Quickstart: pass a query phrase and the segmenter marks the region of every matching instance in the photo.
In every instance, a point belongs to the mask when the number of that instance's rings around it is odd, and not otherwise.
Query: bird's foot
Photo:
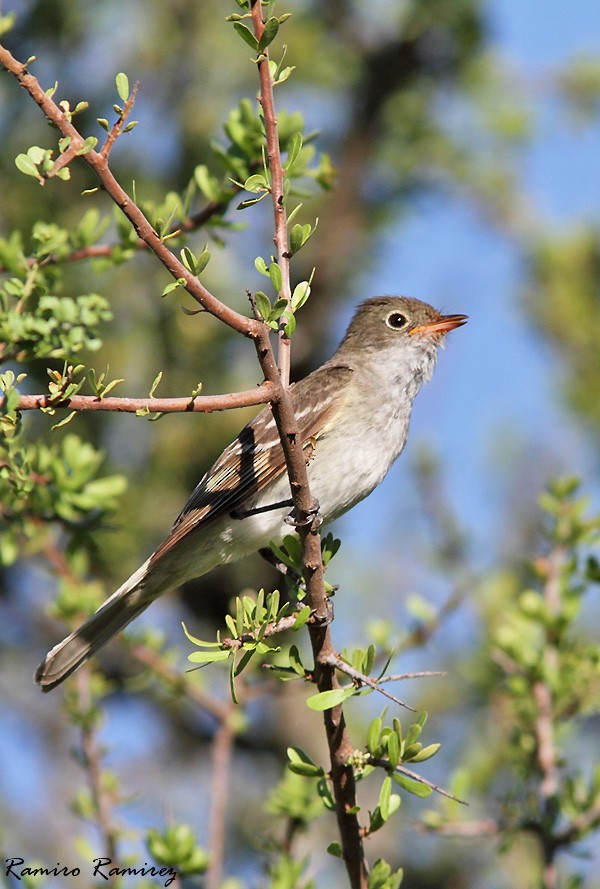
[[[301,527],[305,527],[310,526],[311,530],[316,531],[323,523],[323,518],[320,512],[320,506],[319,501],[315,498],[311,507],[300,515],[298,515],[296,510],[284,518],[285,523],[292,526],[297,529]]]

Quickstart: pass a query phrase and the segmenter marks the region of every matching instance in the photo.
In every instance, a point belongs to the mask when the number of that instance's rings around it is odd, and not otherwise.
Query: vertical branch
[[[264,49],[258,62],[260,88],[259,102],[263,110],[266,135],[268,160],[271,177],[271,189],[274,213],[274,242],[278,263],[282,272],[282,287],[279,296],[290,303],[291,294],[287,221],[284,197],[284,180],[273,94],[273,86],[269,68],[269,59],[268,50]],[[282,385],[286,388],[289,384],[291,341],[280,327],[279,336],[278,363]],[[260,40],[264,30],[260,0],[254,0],[252,7],[252,16],[256,38]]]
[[[112,866],[118,867],[117,845],[118,829],[112,820],[111,803],[109,794],[104,785],[100,750],[97,737],[97,719],[93,713],[94,706],[91,695],[90,682],[91,675],[89,666],[85,665],[77,675],[77,707],[81,716],[82,726],[82,739],[83,767],[87,770],[91,796],[103,844],[103,855],[111,861]]]
[[[212,799],[209,836],[210,865],[206,877],[206,889],[218,889],[222,881],[225,850],[226,822],[230,765],[234,743],[235,733],[228,718],[223,718],[220,722],[213,741],[213,760],[212,764],[213,772]]]
[[[297,529],[301,544],[306,588],[306,600],[318,621],[308,627],[315,664],[315,679],[319,692],[339,688],[334,662],[335,654],[329,627],[330,607],[325,589],[320,537],[315,514],[315,504],[310,493],[306,464],[299,432],[287,386],[289,381],[290,341],[281,331],[277,370],[283,390],[272,406],[286,460],[292,494],[298,520]],[[351,889],[367,889],[368,873],[359,821],[356,815],[356,789],[353,768],[346,763],[353,749],[348,733],[342,708],[338,706],[324,712],[324,720],[331,764],[330,770],[343,855]],[[275,227],[274,241],[283,281],[281,296],[291,300],[287,222],[284,200],[284,181],[272,87],[267,54],[264,50],[258,62],[260,85],[260,101],[264,115],[268,157],[271,176]],[[259,41],[264,29],[260,0],[252,0],[251,7],[255,35]],[[268,351],[262,350],[259,338],[255,341],[266,381],[270,380],[273,369],[268,367]]]
[[[86,663],[77,674],[76,680],[74,707],[68,711],[73,725],[81,725],[81,764],[86,772],[90,794],[102,843],[102,854],[110,860],[117,867],[117,842],[119,830],[112,817],[113,800],[103,781],[102,756],[97,735],[99,715],[92,697],[91,684],[91,667]],[[80,582],[80,578],[73,572],[64,554],[50,538],[45,545],[45,554],[57,577],[74,584]]]

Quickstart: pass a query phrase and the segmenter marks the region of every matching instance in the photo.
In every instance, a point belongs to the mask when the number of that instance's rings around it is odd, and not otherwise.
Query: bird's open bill
[[[429,334],[444,334],[456,328],[465,324],[468,320],[468,316],[464,314],[456,314],[452,315],[441,316],[438,320],[418,326],[410,331],[410,334],[422,333]]]

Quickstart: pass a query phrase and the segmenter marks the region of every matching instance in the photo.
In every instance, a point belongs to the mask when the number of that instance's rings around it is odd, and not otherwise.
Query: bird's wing
[[[240,509],[247,500],[258,493],[285,471],[285,460],[271,407],[267,406],[248,424],[225,450],[201,480],[175,522],[172,532],[151,557],[153,561],[161,556],[186,535],[215,520]],[[353,371],[345,365],[330,365],[316,371],[290,388],[302,444],[317,441],[327,428],[332,415],[339,404]],[[310,402],[306,396],[307,390],[311,391]]]

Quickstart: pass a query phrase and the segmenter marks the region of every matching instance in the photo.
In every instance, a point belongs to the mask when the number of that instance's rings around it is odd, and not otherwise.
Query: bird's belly
[[[342,434],[326,436],[317,441],[314,456],[307,468],[311,493],[319,504],[319,512],[325,524],[343,514],[368,495],[383,479],[394,460],[401,450],[406,436],[402,434],[407,425],[400,429],[396,424],[390,423],[370,430],[358,440],[349,429]],[[284,536],[294,533],[293,525],[284,520],[293,512],[288,474],[284,473],[234,514],[218,520],[212,526],[210,535],[203,533],[197,542],[202,550],[206,537],[210,537],[209,553],[202,554],[196,550],[195,561],[201,561],[208,556],[213,565],[230,561],[268,546],[271,541],[281,543]],[[204,561],[202,570],[210,570]]]

